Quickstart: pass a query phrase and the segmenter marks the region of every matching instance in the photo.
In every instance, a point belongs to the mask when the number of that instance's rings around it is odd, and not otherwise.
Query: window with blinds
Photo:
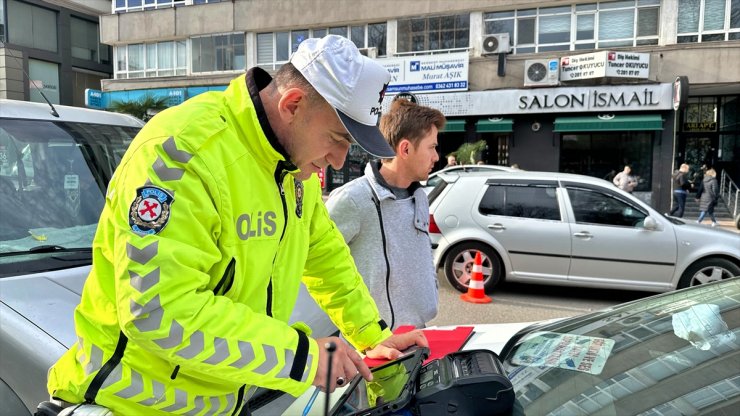
[[[178,40],[153,43],[123,45],[114,48],[116,60],[114,74],[115,79],[122,79],[152,77],[181,76],[187,74],[187,49],[185,40]]]
[[[302,41],[310,37],[319,38],[329,35],[339,35],[351,40],[359,48],[366,48],[373,47],[377,48],[377,56],[386,56],[386,35],[387,27],[386,23],[374,23],[374,24],[326,27],[278,32],[258,33],[256,37],[257,49],[257,65],[268,70],[275,70],[288,61],[292,52],[295,52]]]
[[[678,0],[678,10],[677,43],[707,42],[714,41],[736,40],[740,39],[740,0]]]
[[[660,6],[660,0],[628,0],[624,1],[600,2],[563,6],[512,10],[508,11],[484,13],[483,18],[484,35],[508,33],[514,44],[513,53],[527,53],[605,48],[623,46],[653,45],[658,43]]]

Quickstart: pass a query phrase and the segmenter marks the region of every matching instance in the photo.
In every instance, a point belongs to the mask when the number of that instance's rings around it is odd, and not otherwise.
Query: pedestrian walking
[[[718,224],[714,213],[714,209],[719,199],[719,186],[716,177],[716,172],[712,167],[705,172],[703,181],[697,195],[700,206],[700,213],[696,223],[701,223],[708,214],[712,222],[710,226],[714,227]]]
[[[691,189],[691,185],[688,179],[689,165],[684,163],[679,166],[681,167],[672,174],[673,190],[673,201],[674,205],[669,215],[674,216],[674,215],[680,218],[684,215],[685,206],[689,190]]]

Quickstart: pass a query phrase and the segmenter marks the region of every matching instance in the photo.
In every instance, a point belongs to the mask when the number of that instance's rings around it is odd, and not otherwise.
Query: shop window
[[[622,171],[625,165],[631,165],[633,175],[638,176],[638,185],[635,191],[650,191],[652,178],[652,145],[653,133],[640,131],[626,132],[617,132],[604,131],[580,134],[570,134],[566,133],[561,135],[560,172],[580,174],[600,178],[611,181],[618,172]]]
[[[59,64],[32,59],[28,59],[29,71],[29,77],[32,82],[30,82],[30,101],[35,102],[46,102],[47,100],[55,104],[60,104],[59,79]]]
[[[71,54],[73,58],[82,59],[105,64],[110,64],[109,50],[110,46],[99,43],[99,30],[97,22],[92,22],[71,16],[70,22],[71,38]]]

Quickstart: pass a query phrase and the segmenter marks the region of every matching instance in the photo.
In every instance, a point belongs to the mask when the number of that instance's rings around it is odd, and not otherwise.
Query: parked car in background
[[[457,165],[445,168],[430,174],[428,180],[422,182],[422,185],[429,191],[442,180],[441,175],[445,174],[461,172],[497,171],[517,171],[518,169],[505,166],[495,165]]]
[[[648,205],[604,180],[581,175],[526,171],[504,172],[489,171],[440,174],[441,180],[430,193],[430,230],[436,267],[443,268],[446,279],[460,291],[467,291],[476,250],[482,252],[484,285],[489,292],[504,280],[534,283],[663,292],[740,275],[740,234],[662,215]]]
[[[737,415],[740,392],[740,278],[733,278],[641,299],[597,312],[525,329],[512,337],[501,351],[500,356],[505,371],[513,385],[518,411],[513,414],[540,415]]]
[[[0,99],[0,416],[32,415],[40,401],[49,400],[46,388],[47,369],[76,341],[73,318],[92,259],[91,247],[108,182],[127,148],[144,123],[136,118],[121,114],[57,105],[55,109],[59,116],[52,116],[50,105]],[[337,330],[302,287],[294,317],[309,324],[317,336],[327,336]]]

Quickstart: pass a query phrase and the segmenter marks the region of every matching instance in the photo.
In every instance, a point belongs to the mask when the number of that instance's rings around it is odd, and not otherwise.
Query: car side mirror
[[[643,221],[643,228],[649,230],[653,230],[657,229],[658,224],[656,220],[652,217],[651,216],[647,216]]]

